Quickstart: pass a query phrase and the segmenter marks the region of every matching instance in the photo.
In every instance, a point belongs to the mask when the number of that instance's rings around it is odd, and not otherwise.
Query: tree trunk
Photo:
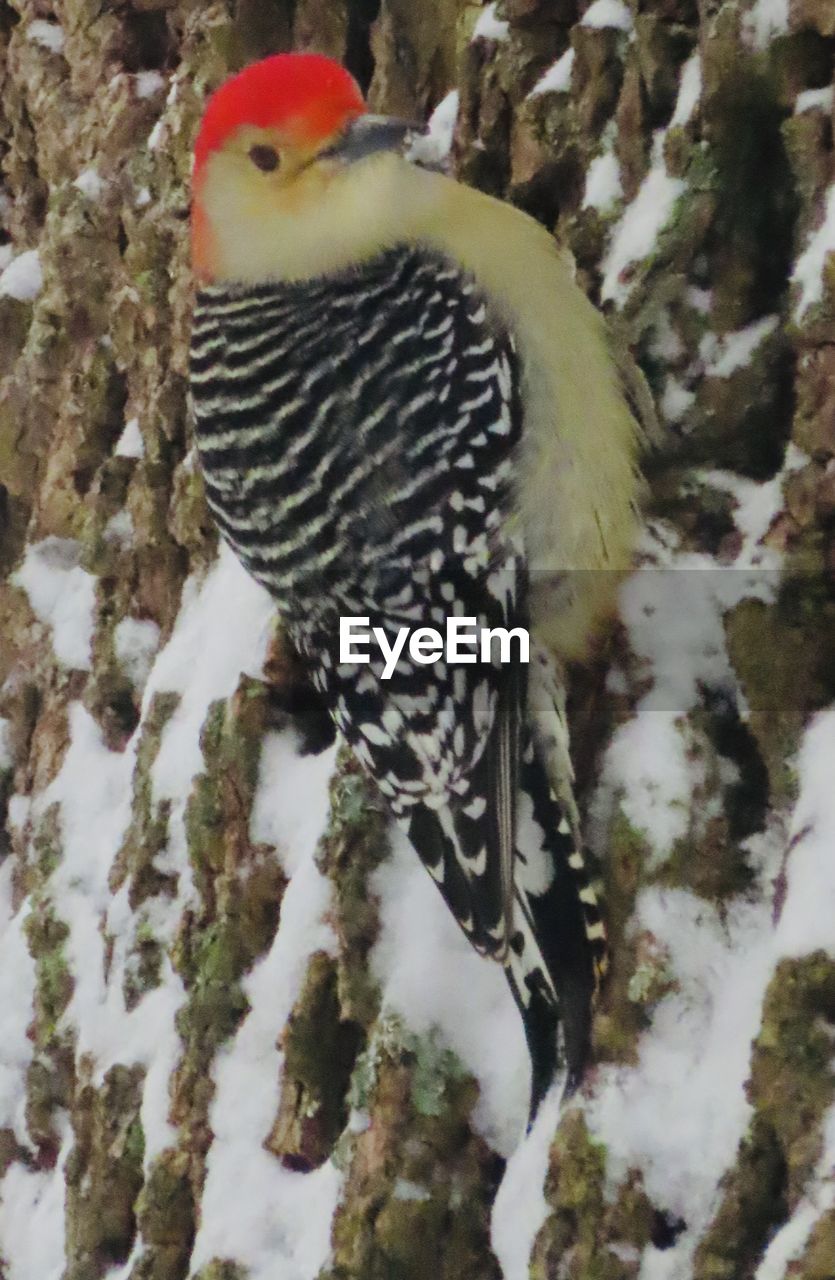
[[[0,1275],[10,1280],[239,1280],[557,1280],[830,1280],[835,1273],[835,706],[835,656],[835,203],[832,93],[835,11],[826,0],[510,0],[483,8],[469,0],[113,0],[0,0],[0,217],[0,572],[0,950]],[[595,1023],[595,1063],[581,1097],[561,1111],[553,1096],[526,1137],[527,1062],[517,1016],[498,969],[470,953],[413,853],[395,838],[352,760],[327,744],[264,596],[217,546],[195,468],[185,390],[190,298],[187,227],[190,146],[207,92],[246,60],[286,48],[316,48],[348,63],[378,110],[425,117],[454,88],[460,93],[452,159],[460,178],[525,207],[575,252],[579,278],[643,366],[660,407],[664,436],[651,452],[642,569],[622,589],[622,620],[571,684],[575,752],[588,837],[602,861],[613,968]]]

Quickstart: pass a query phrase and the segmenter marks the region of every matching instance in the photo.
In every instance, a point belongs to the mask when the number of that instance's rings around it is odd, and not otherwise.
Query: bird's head
[[[195,273],[204,280],[304,279],[346,265],[395,239],[400,205],[408,201],[390,176],[406,166],[399,158],[414,124],[369,113],[358,85],[344,67],[320,54],[277,54],[251,65],[222,85],[208,101],[196,142],[193,184],[192,238]],[[394,169],[387,169],[385,159],[394,160]]]

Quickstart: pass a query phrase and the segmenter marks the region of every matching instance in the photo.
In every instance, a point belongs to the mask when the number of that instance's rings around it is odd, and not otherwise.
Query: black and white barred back
[[[306,282],[208,286],[198,294],[192,337],[191,387],[208,503],[221,532],[253,576],[271,592],[341,731],[377,784],[475,948],[502,961],[522,1014],[533,1061],[533,1111],[553,1078],[563,1047],[572,1083],[579,1079],[588,1050],[590,1010],[602,929],[584,877],[576,827],[555,799],[527,712],[527,669],[518,663],[417,665],[404,654],[390,680],[382,680],[382,659],[364,665],[339,663],[339,616],[367,616],[391,638],[401,626],[443,629],[448,615],[476,617],[481,625],[512,627],[527,625],[524,547],[508,530],[514,449],[524,428],[513,337],[491,315],[473,280],[430,251],[402,246],[346,273]]]

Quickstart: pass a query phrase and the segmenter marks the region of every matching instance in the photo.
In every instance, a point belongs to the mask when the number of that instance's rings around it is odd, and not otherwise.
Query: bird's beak
[[[364,114],[351,121],[340,137],[323,155],[352,163],[379,152],[388,151],[405,152],[415,137],[425,133],[425,128],[417,122],[378,115]]]

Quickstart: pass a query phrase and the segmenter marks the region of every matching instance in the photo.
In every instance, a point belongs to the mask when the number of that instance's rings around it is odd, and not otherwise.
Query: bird
[[[207,504],[220,533],[252,576],[266,588],[334,723],[419,856],[472,947],[502,966],[522,1017],[531,1063],[530,1122],[553,1083],[574,1092],[589,1061],[594,1000],[606,965],[605,930],[584,855],[565,710],[565,664],[584,655],[616,603],[617,582],[630,563],[638,527],[640,426],[601,316],[575,281],[572,261],[546,228],[522,211],[413,159],[414,122],[373,114],[348,69],[316,53],[277,53],[244,68],[214,91],[206,105],[195,143],[191,215],[195,299],[190,350],[190,396]],[[388,633],[472,619],[477,629],[519,629],[531,639],[485,658],[425,661],[405,650],[386,679],[382,657],[344,662],[337,639],[343,618],[361,618]]]

